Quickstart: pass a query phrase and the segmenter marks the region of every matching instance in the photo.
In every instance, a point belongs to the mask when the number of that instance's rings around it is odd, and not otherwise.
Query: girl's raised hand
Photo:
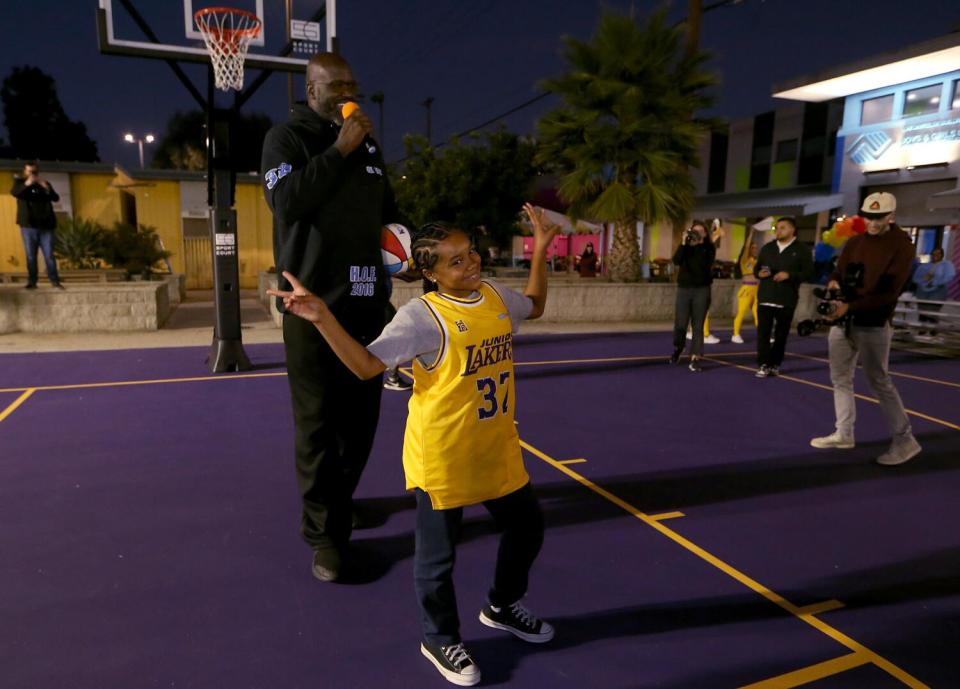
[[[550,224],[545,224],[545,214],[543,209],[536,207],[529,203],[525,203],[523,208],[529,219],[534,232],[535,242],[542,243],[545,247],[561,229],[558,225]]]
[[[268,289],[266,293],[283,299],[284,307],[291,313],[308,321],[316,323],[329,313],[328,309],[323,300],[313,294],[302,285],[297,278],[287,271],[283,271],[283,275],[292,287],[292,291],[283,291],[275,289]]]

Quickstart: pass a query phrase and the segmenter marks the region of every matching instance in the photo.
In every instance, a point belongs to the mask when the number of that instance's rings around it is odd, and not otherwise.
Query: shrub
[[[55,252],[59,261],[66,269],[95,269],[101,267],[105,246],[105,229],[94,221],[84,219],[78,216],[73,218],[60,219],[55,237]]]
[[[126,270],[128,277],[136,275],[149,277],[158,263],[171,255],[169,251],[161,249],[155,228],[143,225],[138,227],[125,223],[116,223],[112,231],[103,233],[106,240],[103,255],[104,260],[113,267]]]

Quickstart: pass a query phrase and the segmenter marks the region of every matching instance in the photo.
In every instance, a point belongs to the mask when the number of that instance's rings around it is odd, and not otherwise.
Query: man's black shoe
[[[25,285],[25,289],[32,290],[37,289],[37,285],[34,283],[28,283]]]
[[[65,290],[65,287],[59,282],[54,282],[50,284],[52,285],[52,287],[62,290]]]
[[[672,366],[678,363],[680,358],[683,351],[683,347],[675,348],[669,359],[669,362]]]
[[[699,358],[692,358],[688,367],[690,371],[695,372],[702,372],[702,366]]]
[[[341,566],[341,557],[337,548],[331,545],[315,549],[311,568],[314,577],[321,581],[328,582],[334,581],[339,577]]]
[[[436,646],[422,642],[421,647],[421,652],[449,682],[462,686],[472,686],[478,684],[482,678],[479,668],[465,648],[462,642],[447,646]]]
[[[401,391],[409,390],[413,387],[413,383],[400,376],[396,370],[391,370],[388,374],[383,384],[384,389],[390,390]]]

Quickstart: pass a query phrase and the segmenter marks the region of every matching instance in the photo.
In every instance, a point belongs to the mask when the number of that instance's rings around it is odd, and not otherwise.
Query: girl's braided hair
[[[439,258],[437,246],[453,234],[463,231],[447,222],[437,221],[427,223],[419,228],[416,234],[411,248],[415,266],[419,271],[434,270]],[[423,293],[437,290],[437,284],[423,277]]]

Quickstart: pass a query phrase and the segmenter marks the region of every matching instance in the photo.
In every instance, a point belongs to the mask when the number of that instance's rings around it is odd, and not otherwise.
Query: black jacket
[[[716,246],[706,238],[703,242],[695,245],[684,243],[678,247],[672,259],[673,263],[679,267],[679,272],[677,282],[679,287],[701,287],[711,285],[713,280],[712,269],[716,254]]]
[[[319,116],[304,104],[295,104],[287,123],[274,126],[266,135],[262,155],[263,186],[266,200],[273,213],[273,235],[274,257],[280,289],[290,289],[280,271],[287,270],[297,277],[308,289],[322,298],[338,318],[351,314],[353,321],[364,314],[375,314],[381,318],[388,298],[387,281],[380,248],[382,226],[390,222],[401,222],[379,145],[369,137],[345,159],[333,145],[339,133],[338,125]],[[283,310],[282,302],[278,299],[277,307]]]
[[[776,240],[768,242],[760,249],[754,271],[759,280],[757,304],[767,303],[792,308],[797,305],[800,284],[812,279],[814,272],[812,253],[808,247],[795,239],[784,251],[780,253]],[[779,282],[773,281],[773,276],[782,271],[789,273],[789,279]],[[759,274],[764,267],[770,270],[770,277],[760,278]]]
[[[56,229],[57,221],[52,204],[60,198],[51,185],[48,191],[42,184],[37,183],[27,186],[24,179],[20,177],[14,177],[14,182],[10,193],[17,198],[17,224],[21,226],[44,230]]]

